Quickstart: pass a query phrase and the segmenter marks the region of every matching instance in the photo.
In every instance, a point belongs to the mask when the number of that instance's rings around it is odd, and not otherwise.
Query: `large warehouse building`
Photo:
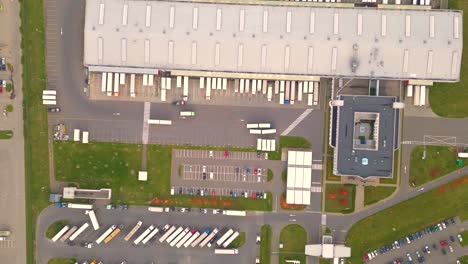
[[[201,76],[205,73],[218,72],[231,76],[236,73],[250,74],[264,76],[304,76],[369,78],[406,80],[411,79],[444,82],[455,82],[459,80],[462,49],[462,13],[458,11],[438,10],[409,10],[385,8],[327,7],[311,3],[296,5],[276,3],[269,5],[162,1],[122,0],[87,0],[84,36],[84,63],[91,72],[117,72],[143,74],[157,74],[158,70],[175,70],[188,71],[187,75]]]

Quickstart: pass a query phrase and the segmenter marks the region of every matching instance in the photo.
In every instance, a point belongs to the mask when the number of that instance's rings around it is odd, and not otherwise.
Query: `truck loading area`
[[[101,207],[95,210],[102,227],[96,231],[89,228],[75,240],[75,244],[71,246],[64,242],[58,241],[54,243],[42,236],[38,238],[38,250],[46,250],[61,255],[75,256],[79,260],[87,260],[95,251],[99,252],[99,259],[105,263],[120,263],[123,259],[131,263],[146,263],[152,261],[163,263],[179,262],[183,256],[190,256],[194,263],[252,263],[258,255],[258,247],[255,243],[256,235],[261,228],[252,219],[248,220],[244,217],[238,216],[227,217],[223,215],[201,214],[197,209],[187,213],[169,212],[159,213],[149,212],[147,207],[132,207],[125,211],[107,210]],[[159,242],[165,233],[162,229],[168,224],[172,226],[193,229],[201,235],[209,228],[211,232],[217,227],[218,231],[213,237],[212,245],[210,249],[206,244],[203,248],[199,246],[186,248],[183,244],[179,247],[176,246],[184,237],[172,246],[167,241]],[[238,255],[234,257],[219,256],[214,253],[214,248],[223,248],[224,241],[219,245],[215,243],[230,229],[234,230],[233,234],[237,231],[247,233],[246,243]],[[49,218],[39,222],[38,232],[44,231],[48,225],[56,220],[65,218],[70,221],[70,226],[79,226],[90,219],[84,214],[83,210],[73,209],[55,208],[52,210],[60,210],[53,213],[57,219]],[[122,230],[110,242],[97,244],[95,241],[112,225],[123,226]],[[151,225],[160,230],[143,245],[143,238],[136,247],[133,242]],[[140,228],[128,241],[123,240],[140,219],[143,223]],[[93,242],[92,248],[86,248],[81,244]],[[188,237],[184,244],[190,239]]]

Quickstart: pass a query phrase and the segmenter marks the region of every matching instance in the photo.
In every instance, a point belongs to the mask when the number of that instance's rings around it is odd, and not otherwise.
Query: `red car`
[[[364,254],[363,257],[366,262],[370,260],[369,259],[368,254]]]
[[[448,246],[448,241],[446,240],[440,240],[440,245],[443,246]]]
[[[257,169],[254,169],[254,175],[257,175],[258,171]]]
[[[3,91],[3,87],[1,85],[0,87],[0,93],[4,92]]]
[[[228,151],[226,149],[224,152],[224,156],[225,158],[228,157]]]
[[[214,197],[215,195],[215,191],[212,191],[211,195]]]
[[[252,198],[255,199],[256,199],[256,192],[252,192]]]

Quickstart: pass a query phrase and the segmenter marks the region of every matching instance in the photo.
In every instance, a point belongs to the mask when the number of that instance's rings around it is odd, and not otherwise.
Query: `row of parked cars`
[[[424,228],[424,229],[416,232],[400,239],[390,244],[385,245],[378,249],[369,252],[364,254],[363,257],[364,261],[367,262],[375,258],[380,254],[385,254],[392,250],[398,249],[403,246],[407,244],[411,244],[413,241],[418,240],[434,232],[441,231],[449,226],[449,225],[457,223],[454,218],[450,218],[432,226]],[[408,260],[408,264],[413,264],[412,256],[410,259],[410,253],[407,254]],[[417,258],[419,263],[424,263],[424,256],[420,256],[423,258]],[[401,259],[397,259],[392,262],[396,264],[399,263],[404,263],[399,260]],[[419,259],[421,259],[422,262],[419,262]]]

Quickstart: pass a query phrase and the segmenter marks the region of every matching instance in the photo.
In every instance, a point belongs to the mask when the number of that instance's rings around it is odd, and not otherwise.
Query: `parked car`
[[[206,172],[207,168],[206,166],[202,166],[202,172],[204,173],[208,172],[207,171]]]
[[[214,153],[211,149],[209,152],[209,157],[213,157],[214,155]]]
[[[455,242],[455,240],[454,236],[450,235],[449,237],[451,242]]]
[[[433,249],[437,250],[438,248],[437,244],[435,242],[433,245]]]
[[[227,150],[224,150],[224,156],[225,158],[228,157],[229,153]]]
[[[408,261],[412,261],[412,258],[410,253],[408,253],[406,254]]]
[[[445,246],[449,245],[448,244],[448,241],[446,240],[440,240],[440,242],[439,242],[442,247]]]
[[[262,173],[262,169],[260,168],[257,169],[257,173],[260,177]]]
[[[48,107],[48,112],[53,113],[57,113],[61,111],[61,108],[57,107]]]
[[[206,214],[208,211],[208,209],[204,208],[200,208],[200,212]]]
[[[442,250],[441,250],[444,255],[448,254],[447,253],[445,249],[446,248],[442,248]]]
[[[460,243],[464,242],[463,241],[463,239],[461,235],[462,234],[458,234],[457,236]]]
[[[426,254],[431,254],[431,253],[430,249],[428,245],[425,245],[423,248],[423,252],[428,253]]]
[[[255,168],[253,172],[254,172],[254,175],[257,175],[258,174],[258,170]]]
[[[454,251],[454,250],[452,246],[449,246],[449,250],[452,254]]]

